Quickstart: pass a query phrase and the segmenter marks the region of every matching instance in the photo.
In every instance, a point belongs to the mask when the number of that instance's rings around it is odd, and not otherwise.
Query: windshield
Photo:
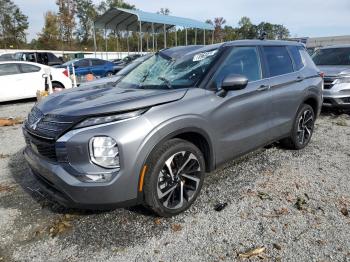
[[[315,53],[312,57],[316,65],[350,65],[350,48],[331,48],[327,49],[321,49],[315,52]]]
[[[126,75],[135,68],[143,62],[151,57],[151,55],[146,55],[139,58],[138,58],[130,63],[125,67],[122,69],[116,74],[117,76],[122,75]]]
[[[194,86],[203,76],[209,68],[217,53],[217,50],[211,50],[211,51],[188,55],[182,57],[177,59],[174,59],[161,53],[156,54],[141,64],[132,71],[118,83],[118,87],[126,87],[150,89],[155,88],[178,88]]]

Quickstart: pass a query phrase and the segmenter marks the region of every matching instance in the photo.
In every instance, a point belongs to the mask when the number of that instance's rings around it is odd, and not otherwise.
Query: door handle
[[[258,90],[256,91],[265,91],[270,89],[270,85],[262,85],[256,89]]]
[[[301,76],[298,76],[297,79],[298,82],[300,82],[304,80],[305,78]]]

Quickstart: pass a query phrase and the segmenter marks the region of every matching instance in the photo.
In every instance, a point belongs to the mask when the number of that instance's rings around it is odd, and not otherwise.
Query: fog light
[[[112,173],[105,173],[103,174],[87,174],[79,177],[79,179],[83,182],[88,182],[92,183],[94,182],[98,183],[108,182],[110,181],[112,177]]]
[[[100,137],[95,137],[91,139],[89,144],[90,152],[90,157],[92,162],[102,167],[107,168],[116,168],[120,167],[119,164],[119,153],[117,145],[117,143],[113,138],[106,136],[98,136]]]

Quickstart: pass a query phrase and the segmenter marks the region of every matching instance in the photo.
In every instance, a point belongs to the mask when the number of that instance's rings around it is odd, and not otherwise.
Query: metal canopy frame
[[[105,34],[106,47],[106,52],[108,51],[107,38],[107,30],[126,31],[127,33],[127,38],[128,54],[129,52],[129,42],[128,40],[130,31],[139,33],[139,52],[142,52],[143,33],[152,34],[152,50],[155,51],[155,34],[160,33],[164,33],[164,47],[167,48],[167,31],[170,29],[175,27],[175,44],[177,47],[177,26],[184,28],[186,37],[185,43],[188,44],[187,35],[187,29],[195,29],[195,43],[197,43],[197,29],[203,30],[204,39],[203,40],[205,45],[205,30],[214,31],[214,26],[210,24],[191,19],[173,16],[159,14],[146,12],[139,10],[135,10],[120,8],[112,8],[96,19],[94,23],[93,30],[94,37],[95,57],[97,52],[96,35],[96,29],[103,29]],[[147,47],[148,45],[148,35],[147,37]]]

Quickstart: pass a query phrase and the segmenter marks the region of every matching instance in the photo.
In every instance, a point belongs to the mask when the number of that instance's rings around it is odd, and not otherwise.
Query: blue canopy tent
[[[195,29],[195,45],[197,42],[197,29],[203,30],[204,34],[203,41],[205,45],[205,32],[208,30],[213,32],[214,26],[210,24],[191,19],[167,15],[165,15],[135,10],[119,8],[112,8],[102,15],[98,17],[94,24],[94,33],[95,53],[97,48],[96,43],[95,28],[105,30],[105,37],[108,29],[113,30],[131,32],[129,31],[139,32],[140,44],[140,52],[142,52],[142,33],[152,33],[153,51],[155,47],[154,33],[164,32],[164,45],[167,46],[167,37],[166,32],[171,28],[178,26],[184,27],[186,31],[186,46],[188,42],[187,37],[187,29],[191,28]],[[175,43],[177,46],[177,34],[175,29]],[[106,38],[106,53],[108,48]],[[129,44],[128,49],[129,51]]]

